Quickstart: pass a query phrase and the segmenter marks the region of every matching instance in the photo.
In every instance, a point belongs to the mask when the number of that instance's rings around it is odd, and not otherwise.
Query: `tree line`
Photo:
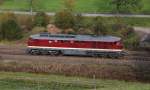
[[[54,24],[55,25],[63,31],[63,30],[68,29],[72,29],[73,31],[66,33],[73,34],[81,34],[100,35],[115,35],[123,38],[123,40],[124,44],[128,47],[137,47],[139,42],[139,40],[134,31],[132,27],[124,23],[121,18],[117,17],[115,18],[116,22],[110,24],[109,21],[102,17],[97,17],[93,18],[87,17],[83,17],[82,14],[75,14],[74,11],[74,6],[75,1],[73,0],[65,0],[64,4],[64,8],[62,8],[58,13],[57,11],[54,17],[52,22],[50,22],[50,17],[43,12],[39,12],[34,16],[32,16],[26,24],[27,28],[28,26],[30,30],[31,29],[36,26],[45,27],[50,23]],[[0,25],[0,40],[17,40],[22,38],[24,34],[24,33],[22,30],[21,26],[18,22],[15,15],[10,13],[6,13],[8,14],[3,14],[0,19],[1,20]],[[111,3],[116,3],[116,0],[112,0],[115,1]]]

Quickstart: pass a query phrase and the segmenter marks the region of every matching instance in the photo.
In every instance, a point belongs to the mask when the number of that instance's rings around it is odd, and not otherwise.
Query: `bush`
[[[27,32],[31,30],[32,30],[32,29],[34,26],[34,24],[32,16],[24,15],[19,15],[18,17],[17,15],[17,20],[19,25],[20,25],[23,30],[23,32]]]
[[[99,17],[97,17],[93,19],[92,31],[93,30],[94,30],[94,34],[97,35],[106,35],[107,33],[107,29],[105,24],[107,23],[104,21],[105,20]]]
[[[43,12],[38,12],[34,17],[34,25],[37,26],[41,26],[46,27],[48,25],[50,20],[48,16]]]
[[[132,49],[137,49],[139,46],[140,41],[138,40],[140,40],[138,36],[133,34],[129,36],[127,37],[129,38],[127,38],[123,41],[125,46],[125,48]]]
[[[84,28],[84,18],[81,14],[77,14],[75,17],[75,23],[74,28],[76,31],[77,32],[82,28]]]
[[[73,28],[73,27],[75,23],[75,17],[71,12],[64,10],[61,11],[57,13],[56,12],[55,19],[55,25],[60,28],[64,29]]]
[[[123,41],[125,48],[132,49],[138,48],[140,41],[138,40],[140,40],[136,33],[135,33],[133,28],[132,27],[125,24],[113,24],[112,27],[112,31],[110,32],[114,33],[112,34],[120,37],[124,40]]]
[[[1,39],[12,40],[16,40],[21,38],[22,36],[22,32],[20,27],[17,22],[15,15],[11,13],[6,13],[8,14],[3,14],[2,16],[0,28],[0,33]]]

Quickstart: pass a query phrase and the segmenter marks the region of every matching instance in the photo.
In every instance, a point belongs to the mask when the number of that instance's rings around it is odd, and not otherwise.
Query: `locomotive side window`
[[[75,36],[71,35],[73,36],[69,35],[68,36],[66,35],[51,35],[48,37],[57,38],[75,38]]]
[[[40,34],[40,37],[48,37],[48,34]]]

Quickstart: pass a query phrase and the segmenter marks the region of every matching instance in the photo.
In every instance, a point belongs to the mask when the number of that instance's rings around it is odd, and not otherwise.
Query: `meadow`
[[[110,5],[110,1],[112,0],[76,0],[74,9],[75,11],[76,12],[80,12],[78,13],[82,12],[95,13],[112,13],[114,8],[113,7],[115,6]],[[63,2],[64,4],[63,0],[37,0],[36,4],[35,2],[34,5],[34,10],[39,11],[43,11],[56,12],[63,8]],[[0,9],[13,10],[23,10],[28,11],[30,9],[30,5],[29,0],[5,0],[3,4],[0,7]],[[149,6],[150,0],[142,0],[143,7],[142,10],[138,10],[137,13],[141,13],[148,14],[150,13],[150,4]]]
[[[78,77],[70,77],[55,75],[48,75],[38,74],[26,73],[22,73],[16,72],[18,73],[6,72],[0,72],[0,86],[1,90],[94,90],[95,87],[96,89],[97,90],[149,90],[150,88],[150,84],[143,83],[137,82],[129,82],[114,80],[107,80],[97,79],[93,79]]]

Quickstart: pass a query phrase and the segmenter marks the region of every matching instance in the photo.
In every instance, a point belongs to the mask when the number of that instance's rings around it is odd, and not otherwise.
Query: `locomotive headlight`
[[[55,40],[55,44],[56,43],[59,41]]]

